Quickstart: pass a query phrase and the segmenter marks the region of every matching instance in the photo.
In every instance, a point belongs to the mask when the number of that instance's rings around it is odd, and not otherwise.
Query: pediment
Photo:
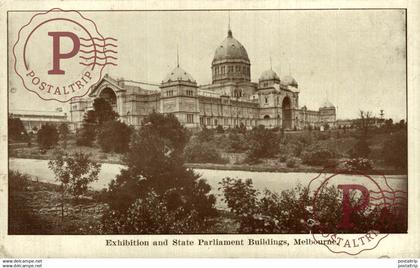
[[[105,88],[110,88],[116,92],[121,91],[125,91],[125,89],[124,89],[118,85],[116,81],[115,81],[111,78],[109,76],[105,75],[105,77],[98,83],[94,86],[89,94],[89,97],[97,97],[101,91]]]

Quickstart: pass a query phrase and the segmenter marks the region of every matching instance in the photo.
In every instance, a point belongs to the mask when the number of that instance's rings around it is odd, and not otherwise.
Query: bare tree
[[[370,121],[372,113],[369,111],[364,111],[360,110],[360,127],[364,136],[366,137],[368,133],[368,130],[370,125]]]

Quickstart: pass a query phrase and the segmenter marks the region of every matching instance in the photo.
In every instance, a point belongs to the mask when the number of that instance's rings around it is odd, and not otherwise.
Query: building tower
[[[246,50],[242,44],[237,40],[233,36],[232,30],[230,28],[230,24],[229,22],[228,32],[227,36],[223,42],[219,45],[215,52],[211,67],[212,69],[212,83],[237,82],[251,81],[250,72],[250,68],[251,64]]]
[[[177,54],[177,66],[162,80],[160,87],[161,91],[160,106],[160,111],[163,113],[173,113],[181,123],[187,127],[192,128],[199,127],[199,112],[198,89],[197,84],[193,77],[179,66],[179,58]]]

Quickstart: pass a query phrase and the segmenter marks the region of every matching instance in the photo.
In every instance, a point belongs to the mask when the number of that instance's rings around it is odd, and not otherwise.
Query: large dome
[[[217,61],[230,60],[241,60],[245,61],[249,63],[249,58],[246,50],[244,46],[237,40],[232,36],[232,33],[229,29],[228,35],[224,41],[217,48],[214,56],[213,63]]]
[[[276,72],[275,72],[271,69],[268,70],[264,71],[261,75],[259,79],[259,81],[278,80],[280,80],[280,79]]]
[[[175,68],[169,73],[167,75],[162,82],[163,83],[167,83],[171,82],[180,81],[195,83],[195,81],[191,75],[184,70],[178,66]]]

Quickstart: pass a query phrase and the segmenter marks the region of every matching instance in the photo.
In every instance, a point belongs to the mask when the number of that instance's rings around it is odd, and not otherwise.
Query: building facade
[[[226,39],[217,47],[211,66],[212,76],[212,84],[198,85],[192,76],[178,65],[158,84],[150,84],[125,80],[116,80],[107,75],[93,88],[88,97],[73,99],[70,104],[70,120],[76,128],[81,125],[85,112],[92,108],[93,100],[99,97],[108,100],[120,117],[121,121],[139,128],[143,118],[153,112],[174,114],[183,125],[189,128],[197,128],[205,126],[209,128],[213,128],[219,125],[225,128],[243,125],[248,128],[263,125],[269,128],[298,129],[309,127],[320,127],[326,124],[333,128],[336,121],[336,108],[327,100],[318,111],[310,111],[305,107],[299,108],[299,87],[297,81],[290,75],[281,78],[271,68],[261,74],[257,82],[251,82],[251,64],[245,47],[233,37],[232,32],[229,28]]]
[[[67,124],[69,123],[68,119],[68,115],[59,108],[55,111],[41,111],[19,110],[13,110],[9,113],[9,117],[16,118],[20,118],[27,133],[31,132],[36,133],[43,125],[48,124],[58,126],[63,123]]]

